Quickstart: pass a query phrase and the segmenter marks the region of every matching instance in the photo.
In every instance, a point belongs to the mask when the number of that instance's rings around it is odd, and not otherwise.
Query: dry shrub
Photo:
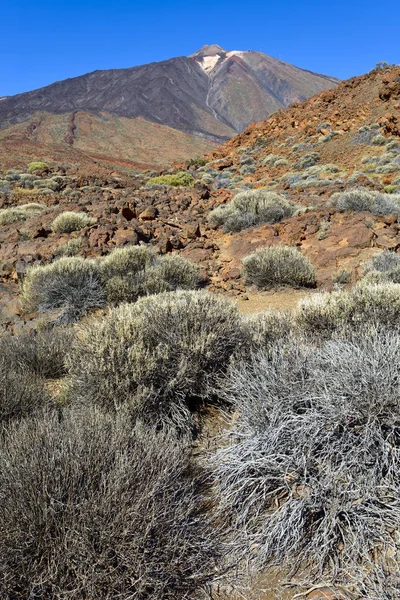
[[[62,312],[59,321],[68,323],[76,320],[92,308],[98,308],[104,305],[106,300],[105,293],[102,287],[99,268],[96,262],[78,257],[64,257],[48,265],[41,265],[33,266],[27,273],[23,281],[22,298],[25,310],[38,310],[45,313],[61,308]]]
[[[316,278],[315,271],[309,259],[300,253],[296,248],[287,246],[279,246],[275,247],[262,248],[247,256],[243,260],[245,278],[248,282],[255,285],[260,289],[267,289],[278,285],[287,285],[295,287],[303,286],[308,287],[315,287],[316,283]]]
[[[95,261],[76,257],[63,257],[49,265],[36,265],[28,271],[23,283],[22,298],[26,310],[45,312],[61,309],[60,322],[69,323],[77,320],[91,309],[102,307],[107,301],[113,304],[124,302],[135,302],[139,297],[161,292],[197,288],[203,284],[199,266],[179,256],[158,257],[151,248],[143,246],[132,246],[115,250],[105,257]]]
[[[143,419],[160,427],[175,426],[189,433],[193,425],[193,414],[201,401],[205,400],[210,393],[210,386],[216,377],[225,372],[234,353],[239,354],[249,348],[250,338],[248,328],[235,305],[207,292],[179,291],[171,294],[167,293],[142,298],[135,304],[126,304],[110,310],[105,318],[88,320],[82,327],[74,349],[69,358],[70,374],[69,395],[84,403],[94,403],[113,411],[127,402],[134,417]]]
[[[339,193],[332,194],[331,200],[334,206],[343,211],[353,211],[357,212],[366,211],[370,212],[375,215],[396,214],[400,214],[400,195],[392,194],[387,194],[362,188],[355,188]]]
[[[201,510],[202,492],[200,481],[191,464],[190,447],[185,440],[132,426],[122,414],[116,417],[104,414],[92,407],[90,411],[81,412],[68,409],[28,420],[15,427],[9,427],[0,440],[0,595],[3,600],[37,598],[44,600],[73,600],[131,598],[139,600],[198,599],[201,588],[215,575],[215,558],[218,553],[218,539]]]
[[[65,358],[71,346],[74,336],[72,329],[65,327],[52,327],[54,328],[42,329],[37,331],[33,331],[16,336],[0,339],[0,355],[10,370],[20,370],[34,374],[45,379],[56,379],[66,374]]]
[[[384,250],[384,251],[373,256],[366,265],[365,271],[366,275],[363,281],[381,283],[389,282],[396,283],[400,283],[400,254],[389,250]]]
[[[71,211],[67,211],[60,214],[53,220],[52,225],[52,231],[59,233],[70,233],[82,229],[87,226],[95,225],[96,220],[85,213],[78,213]]]
[[[382,283],[373,284],[360,282],[350,290],[319,294],[301,301],[295,314],[295,321],[300,330],[307,334],[319,337],[330,337],[335,333],[351,329],[362,330],[369,327],[393,328],[398,330],[400,321],[400,284]]]
[[[348,586],[355,598],[364,597],[370,600],[396,599],[399,591],[398,562],[400,555],[400,478],[400,443],[399,434],[400,412],[399,380],[400,376],[400,337],[394,333],[375,332],[329,341],[319,347],[296,344],[276,345],[273,352],[254,354],[250,363],[232,368],[224,389],[225,395],[234,405],[239,415],[229,436],[232,444],[217,452],[215,460],[215,481],[219,497],[219,516],[225,523],[235,555],[248,557],[257,571],[276,564],[312,584],[322,580],[328,584]],[[388,593],[389,583],[397,593]]]
[[[44,388],[42,379],[31,371],[23,368],[17,364],[13,363],[9,356],[1,354],[0,359],[0,432],[3,425],[13,420],[18,420],[25,416],[33,414],[41,407],[47,403],[49,399]]]
[[[271,191],[260,189],[238,193],[227,205],[219,206],[210,213],[209,217],[209,221],[216,226],[222,226],[225,232],[229,232],[240,231],[251,226],[265,222],[274,223],[279,221],[285,217],[292,216],[298,207],[287,199]]]
[[[0,210],[0,226],[8,224],[19,221],[23,221],[28,219],[39,214],[47,207],[36,203],[28,203],[30,204],[21,205]]]

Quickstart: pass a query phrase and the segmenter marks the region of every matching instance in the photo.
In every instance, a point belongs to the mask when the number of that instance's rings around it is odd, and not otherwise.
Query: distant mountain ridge
[[[227,51],[215,44],[203,48],[188,57],[184,56],[130,68],[99,71],[57,82],[40,89],[0,99],[0,129],[7,129],[14,125],[31,121],[37,112],[58,115],[78,112],[92,114],[99,118],[103,115],[117,119],[124,118],[134,119],[139,118],[180,131],[212,143],[220,143],[241,132],[251,123],[266,119],[271,113],[296,101],[302,101],[320,91],[334,87],[339,83],[337,79],[303,70],[259,52],[249,51]],[[52,144],[64,143],[66,138],[72,147],[79,132],[73,129],[68,132],[60,132],[60,140],[56,134]],[[84,151],[85,142],[80,131],[79,146]]]

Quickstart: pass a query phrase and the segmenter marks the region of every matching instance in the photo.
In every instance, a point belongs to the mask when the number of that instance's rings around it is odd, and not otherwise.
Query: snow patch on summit
[[[210,56],[206,56],[202,57],[202,59],[198,61],[202,69],[207,73],[208,73],[213,70],[213,69],[220,58],[220,55],[216,54],[218,55]]]

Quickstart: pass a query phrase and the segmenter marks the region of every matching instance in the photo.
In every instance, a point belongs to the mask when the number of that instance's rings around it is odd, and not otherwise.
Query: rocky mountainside
[[[206,152],[213,143],[220,143],[245,129],[250,123],[264,119],[272,113],[294,101],[302,101],[319,91],[337,86],[338,81],[333,78],[315,74],[298,68],[258,52],[248,51],[226,51],[216,45],[204,47],[189,57],[181,57],[131,68],[99,71],[55,83],[46,87],[0,100],[0,138],[7,154],[17,152],[19,146],[23,146],[22,156],[29,157],[43,145],[42,158],[48,158],[50,152],[65,153],[67,158],[78,151],[83,161],[86,156],[114,164],[125,158],[128,163],[162,165]],[[147,123],[147,133],[140,136],[143,122]],[[188,138],[172,133],[171,129],[192,136]],[[153,151],[146,160],[141,149]],[[104,123],[105,136],[100,132]]]
[[[46,262],[53,260],[59,246],[77,236],[81,241],[79,253],[83,256],[98,256],[124,244],[149,243],[162,253],[179,253],[200,264],[212,290],[252,300],[252,292],[242,277],[241,259],[259,247],[284,244],[297,246],[312,262],[317,272],[318,288],[331,289],[337,273],[345,269],[352,283],[362,276],[365,263],[372,255],[383,250],[400,248],[400,229],[396,215],[375,213],[361,209],[339,210],[332,200],[333,194],[361,188],[381,193],[386,202],[400,194],[400,67],[375,70],[366,75],[343,82],[334,90],[324,91],[305,102],[273,115],[266,121],[251,126],[242,133],[209,154],[205,165],[189,166],[183,162],[179,168],[193,177],[193,187],[173,187],[147,184],[152,174],[145,172],[118,176],[105,168],[67,167],[56,163],[48,170],[28,176],[24,170],[2,171],[0,178],[0,210],[32,202],[45,204],[47,209],[28,218],[0,226],[0,280],[17,294],[14,281],[21,277],[28,266],[37,261]],[[260,188],[271,190],[300,206],[298,212],[275,223],[265,223],[228,233],[208,220],[210,211],[229,202],[238,191]],[[75,234],[61,235],[51,231],[51,221],[64,210],[84,211],[97,221]],[[7,321],[14,322],[18,304],[17,300],[11,311],[3,312]]]

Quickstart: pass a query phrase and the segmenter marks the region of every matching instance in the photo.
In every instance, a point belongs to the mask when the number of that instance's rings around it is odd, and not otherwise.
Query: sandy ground
[[[299,301],[318,292],[317,290],[291,289],[285,288],[287,289],[273,290],[267,292],[248,294],[248,301],[238,297],[237,301],[240,311],[244,314],[253,314],[262,312],[268,309],[272,309],[282,311],[296,307]]]

